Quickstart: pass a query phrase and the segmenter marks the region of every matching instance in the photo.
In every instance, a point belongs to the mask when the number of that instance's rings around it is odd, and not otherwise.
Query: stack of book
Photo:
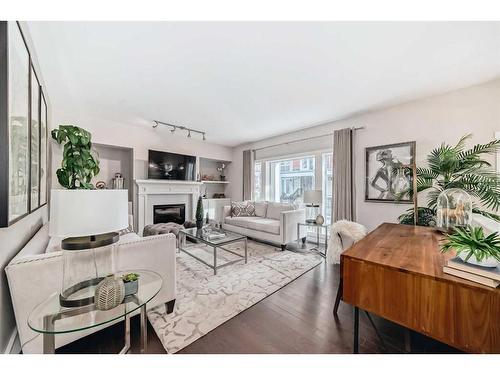
[[[491,268],[478,266],[464,262],[460,258],[456,257],[455,258],[448,260],[446,264],[443,268],[444,273],[450,274],[458,277],[482,284],[489,287],[495,288],[500,285],[500,267]]]

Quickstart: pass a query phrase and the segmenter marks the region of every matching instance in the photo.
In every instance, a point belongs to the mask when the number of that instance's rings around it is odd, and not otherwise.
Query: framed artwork
[[[409,194],[400,195],[400,192],[404,191],[410,188],[412,183],[412,178],[407,169],[401,167],[414,163],[415,154],[415,141],[371,147],[365,149],[366,156],[365,175],[366,180],[365,193],[365,201],[403,203],[413,203]]]
[[[47,153],[48,147],[47,142],[48,142],[47,109],[47,105],[42,91],[40,89],[40,94],[41,99],[40,104],[40,206],[46,205],[47,201],[47,189],[48,157]]]
[[[32,66],[31,57],[21,29],[17,22],[5,21],[0,21],[0,227],[6,227],[21,219],[46,203],[47,187],[47,107],[36,72]]]
[[[31,106],[30,115],[30,212],[35,211],[40,205],[39,197],[40,198],[39,190],[40,180],[40,137],[40,86],[33,67],[31,67],[30,82],[31,93],[30,108]]]

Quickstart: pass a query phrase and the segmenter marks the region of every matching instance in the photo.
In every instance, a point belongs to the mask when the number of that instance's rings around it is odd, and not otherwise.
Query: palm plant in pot
[[[437,201],[440,194],[445,190],[453,188],[462,189],[478,201],[480,205],[474,205],[472,211],[500,222],[500,216],[495,213],[500,207],[500,175],[494,171],[491,164],[484,157],[488,155],[494,155],[500,148],[500,140],[495,140],[485,144],[478,144],[467,150],[464,143],[472,136],[470,134],[461,138],[456,145],[452,146],[443,143],[432,151],[427,157],[428,167],[418,167],[416,171],[417,175],[417,194],[425,191],[427,199],[427,207],[418,207],[418,225],[428,226],[434,224],[437,208]],[[413,224],[414,210],[410,209],[398,218],[401,224]],[[413,197],[413,191],[410,186],[408,193]]]
[[[451,250],[455,250],[457,256],[465,262],[484,267],[497,267],[500,263],[500,237],[497,231],[486,236],[482,227],[474,227],[469,226],[462,228],[456,227],[453,233],[447,235],[440,246],[443,253]]]

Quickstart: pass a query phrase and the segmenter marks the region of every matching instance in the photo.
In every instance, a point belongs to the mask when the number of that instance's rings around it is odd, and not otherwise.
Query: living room
[[[94,354],[109,354],[177,354],[254,354],[258,364],[265,354],[326,354],[325,362],[351,354],[398,354],[412,362],[408,354],[462,354],[457,357],[481,366],[476,354],[500,354],[500,184],[500,21],[478,19],[460,22],[456,19],[372,21],[271,21],[257,20],[217,22],[218,18],[185,22],[186,18],[153,21],[147,17],[80,21],[62,11],[59,22],[43,16],[31,18],[15,12],[0,23],[0,232],[2,276],[0,280],[0,350],[6,354]],[[374,357],[360,356],[368,368]],[[272,365],[279,366],[286,357],[280,355]]]

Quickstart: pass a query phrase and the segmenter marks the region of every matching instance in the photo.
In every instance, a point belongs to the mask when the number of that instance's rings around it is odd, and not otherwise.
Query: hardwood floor
[[[338,318],[334,318],[332,310],[339,280],[339,268],[322,263],[270,296],[226,322],[179,352],[179,354],[226,353],[352,353],[353,318],[352,307],[344,303],[340,305]],[[385,342],[384,348],[364,313],[360,314],[360,353],[405,353],[405,331],[402,327],[372,315],[374,321]],[[77,341],[57,350],[58,353],[117,353],[123,345],[123,322]],[[412,332],[411,334],[412,352],[423,353],[452,353],[456,350],[433,340]],[[152,327],[148,323],[148,353],[166,353]],[[139,320],[136,316],[132,321],[132,353],[138,353],[139,338],[138,334]]]

